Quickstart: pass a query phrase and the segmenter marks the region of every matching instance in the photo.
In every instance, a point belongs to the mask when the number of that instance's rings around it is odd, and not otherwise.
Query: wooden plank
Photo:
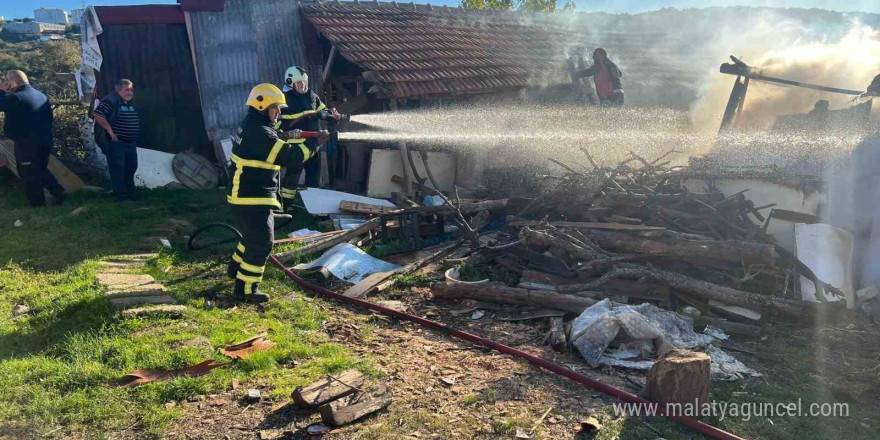
[[[375,288],[379,284],[394,276],[399,271],[388,271],[386,272],[380,272],[372,274],[362,280],[362,281],[346,290],[343,295],[347,297],[361,298]]]
[[[647,231],[664,230],[667,228],[654,226],[637,225],[618,223],[581,222],[555,221],[548,224],[555,227],[561,227],[585,229],[619,230],[638,231]],[[531,227],[538,226],[543,223],[540,221],[515,221],[510,223],[511,226],[526,226]]]
[[[323,240],[307,244],[306,246],[287,252],[281,253],[275,255],[279,260],[283,262],[300,255],[305,255],[321,251],[329,248],[339,243],[346,242],[352,239],[367,233],[380,226],[380,218],[374,218],[357,227]]]
[[[733,315],[754,321],[760,320],[762,315],[758,312],[738,306],[731,305],[709,299],[708,304],[712,310],[718,311]]]
[[[723,319],[700,316],[700,317],[695,318],[695,322],[702,326],[709,325],[720,329],[729,334],[743,336],[756,337],[760,335],[760,327],[752,325],[734,322]],[[695,328],[695,330],[702,330],[702,328]]]
[[[794,223],[817,224],[822,220],[815,215],[804,213],[788,210],[773,208],[770,213],[770,217],[776,219]]]
[[[72,193],[80,190],[84,187],[84,183],[76,174],[71,171],[59,160],[54,155],[50,155],[47,168],[50,172],[58,181],[67,193]],[[6,156],[7,162],[7,168],[11,171],[18,177],[20,177],[17,170],[16,162],[14,152],[14,146],[12,142],[8,140],[0,140],[0,155]]]
[[[344,296],[360,298],[374,290],[382,291],[392,286],[395,281],[393,277],[398,274],[409,274],[420,268],[426,264],[439,258],[447,254],[463,242],[459,239],[458,241],[444,245],[438,250],[422,257],[405,265],[394,271],[376,273],[369,276],[357,284],[351,287],[343,293]]]
[[[332,401],[349,395],[354,393],[366,383],[366,377],[354,368],[335,375],[327,377],[303,387],[299,387],[292,393],[292,398],[297,405],[302,408],[314,408]]]
[[[320,407],[320,411],[323,423],[336,426],[345,425],[389,406],[392,400],[392,394],[390,388],[385,384],[380,384],[375,387],[360,393],[355,394],[332,402],[326,405]]]
[[[346,201],[341,201],[338,208],[343,211],[350,212],[377,215],[388,214],[396,210],[395,208],[388,207],[365,203]]]

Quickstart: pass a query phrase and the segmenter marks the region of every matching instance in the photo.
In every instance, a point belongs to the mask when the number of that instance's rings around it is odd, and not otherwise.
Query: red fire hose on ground
[[[356,298],[343,296],[320,286],[308,282],[298,276],[282,264],[273,254],[269,259],[271,263],[299,285],[311,292],[341,301],[357,305],[380,313],[416,323],[428,328],[440,331],[456,338],[506,354],[524,359],[534,365],[562,376],[608,395],[624,402],[646,406],[657,406],[656,414],[664,416],[676,421],[696,431],[716,439],[725,440],[745,440],[740,437],[690,417],[668,415],[661,406],[639,396],[585,376],[560,365],[511,347],[468,333],[451,328],[447,325],[395,310]]]

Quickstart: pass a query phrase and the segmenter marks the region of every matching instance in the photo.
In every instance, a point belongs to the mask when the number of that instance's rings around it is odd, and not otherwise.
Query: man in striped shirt
[[[96,141],[107,157],[110,175],[111,185],[116,201],[131,200],[136,200],[134,177],[138,165],[137,148],[139,137],[139,118],[133,100],[133,83],[127,79],[119,79],[115,85],[115,91],[104,96],[93,113],[96,124]]]

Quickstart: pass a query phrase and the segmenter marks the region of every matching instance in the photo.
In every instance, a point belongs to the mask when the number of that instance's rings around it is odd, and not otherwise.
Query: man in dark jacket
[[[96,142],[101,148],[107,158],[112,190],[116,201],[136,200],[136,189],[134,179],[138,165],[137,150],[139,138],[139,117],[133,101],[133,83],[127,79],[119,79],[115,85],[115,90],[103,97],[93,114],[96,124]]]
[[[287,106],[282,112],[280,118],[282,130],[321,131],[321,120],[334,119],[339,119],[339,115],[334,111],[329,110],[316,94],[309,89],[307,71],[297,66],[291,66],[285,73],[284,84],[282,88],[286,98]],[[303,167],[292,167],[287,169],[280,194],[287,205],[295,196],[295,192]],[[320,183],[321,169],[320,158],[315,155],[315,159],[307,161],[304,166],[305,170],[305,187],[318,187]],[[305,144],[314,154],[322,143],[321,139],[311,138],[306,140]]]
[[[624,94],[621,82],[622,73],[615,63],[608,58],[606,50],[602,48],[598,48],[594,50],[593,57],[594,63],[588,68],[580,72],[580,77],[593,76],[597,94],[601,105],[624,106]]]
[[[30,85],[25,73],[18,70],[12,70],[6,73],[6,81],[0,88],[0,111],[5,113],[4,133],[13,140],[17,172],[26,183],[26,196],[30,206],[41,206],[45,204],[44,187],[54,198],[54,204],[61,203],[66,197],[64,190],[47,168],[49,158],[53,144],[53,117],[50,102],[45,95]]]
[[[272,84],[260,84],[253,88],[247,100],[248,112],[240,128],[240,142],[234,144],[232,151],[232,183],[227,200],[233,207],[242,237],[228,267],[228,276],[235,279],[234,295],[237,299],[252,302],[265,302],[270,298],[258,290],[274,240],[274,213],[282,207],[278,199],[280,171],[283,166],[301,169],[303,163],[311,158],[312,153],[299,136],[297,131],[279,136],[275,129],[279,115],[287,104],[283,92]]]

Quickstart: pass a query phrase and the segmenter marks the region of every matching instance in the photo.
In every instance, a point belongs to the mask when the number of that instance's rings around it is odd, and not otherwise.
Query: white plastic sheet
[[[326,251],[321,257],[309,263],[304,263],[293,267],[297,270],[305,270],[324,267],[339,279],[356,284],[371,274],[379,272],[388,272],[396,270],[400,267],[398,266],[372,257],[359,248],[348,243],[340,243]]]
[[[820,280],[842,290],[846,296],[848,308],[852,308],[854,304],[853,273],[853,236],[849,231],[827,224],[795,224],[795,236],[796,256],[815,273]],[[815,286],[809,279],[801,276],[801,296],[804,301],[817,302]],[[826,292],[826,299],[830,302],[839,301],[838,297]]]
[[[708,352],[712,361],[711,372],[713,379],[736,379],[744,375],[761,376],[758,372],[749,368],[722,350],[712,346],[713,336],[717,337],[724,332],[710,332],[714,335],[694,333],[691,320],[674,312],[668,311],[649,304],[617,306],[605,299],[587,309],[572,322],[571,337],[572,344],[591,366],[605,365],[640,370],[649,370],[654,363],[656,357],[674,348]]]

